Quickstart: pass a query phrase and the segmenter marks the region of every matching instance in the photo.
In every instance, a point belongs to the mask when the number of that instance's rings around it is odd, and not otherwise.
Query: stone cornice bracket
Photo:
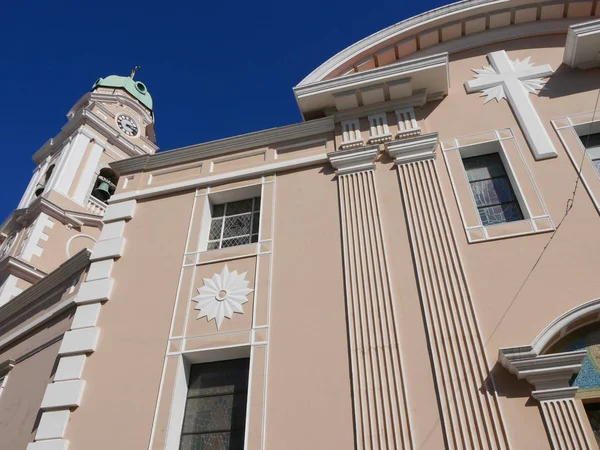
[[[570,386],[569,381],[573,375],[579,372],[587,354],[586,350],[544,355],[538,355],[533,346],[523,346],[510,348],[500,349],[498,360],[507,370],[519,379],[524,379],[534,386],[535,390],[531,393],[532,397],[539,401],[541,414],[554,450],[568,448],[576,450],[591,450],[590,440],[587,436],[583,418],[575,401],[575,395],[578,390],[578,386]]]
[[[507,370],[519,379],[525,379],[536,388],[532,396],[540,401],[574,397],[577,387],[569,387],[569,382],[573,374],[579,373],[586,355],[586,350],[545,355],[531,356],[531,352],[517,352],[512,349],[500,349],[499,354],[499,361]]]
[[[438,133],[431,133],[411,138],[396,140],[385,144],[385,151],[393,158],[396,165],[399,165],[434,159],[436,155],[435,151],[438,144]]]
[[[361,172],[375,169],[375,160],[378,154],[378,145],[373,145],[354,149],[327,153],[329,161],[335,170],[337,176],[347,175],[353,173]]]

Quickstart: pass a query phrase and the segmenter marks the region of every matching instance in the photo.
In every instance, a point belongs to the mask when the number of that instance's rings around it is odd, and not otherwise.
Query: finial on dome
[[[136,65],[132,71],[131,71],[129,76],[132,80],[133,79],[136,73],[141,67],[138,65]]]

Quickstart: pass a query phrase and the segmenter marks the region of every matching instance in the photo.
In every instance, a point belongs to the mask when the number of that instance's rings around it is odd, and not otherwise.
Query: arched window
[[[92,196],[103,202],[105,202],[114,194],[118,180],[118,176],[115,171],[109,168],[104,168],[100,170],[100,171],[92,190]]]
[[[46,171],[45,175],[44,176],[43,182],[38,182],[38,184],[36,188],[35,194],[38,198],[44,191],[46,186],[52,175],[53,171],[55,167],[55,164],[52,164]]]

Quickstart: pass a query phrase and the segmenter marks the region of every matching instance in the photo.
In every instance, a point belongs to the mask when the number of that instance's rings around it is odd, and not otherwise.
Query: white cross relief
[[[495,98],[497,102],[503,98],[507,99],[526,138],[536,160],[551,158],[558,156],[556,150],[540,118],[528,97],[528,93],[535,94],[537,90],[542,88],[543,84],[542,78],[549,77],[554,73],[550,66],[546,65],[534,67],[528,58],[522,61],[516,60],[511,62],[506,52],[504,50],[490,53],[487,56],[491,65],[480,70],[472,70],[476,73],[475,78],[464,83],[468,93],[482,90],[482,96],[487,95],[486,103]]]

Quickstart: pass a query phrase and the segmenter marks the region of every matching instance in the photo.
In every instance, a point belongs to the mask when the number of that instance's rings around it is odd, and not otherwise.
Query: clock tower
[[[158,148],[155,143],[153,103],[151,95],[143,82],[134,79],[136,68],[129,77],[113,75],[96,80],[90,91],[80,98],[67,114],[67,122],[56,136],[48,140],[32,157],[36,165],[28,186],[18,206],[0,227],[0,306],[54,270],[70,257],[84,248],[91,248],[99,236],[103,225],[102,216],[119,180],[119,175],[110,168],[110,163],[132,157],[155,153]]]

